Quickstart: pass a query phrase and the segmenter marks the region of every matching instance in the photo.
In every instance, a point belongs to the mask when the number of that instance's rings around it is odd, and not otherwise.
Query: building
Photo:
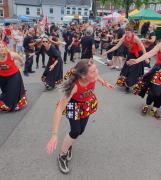
[[[88,19],[90,14],[90,12],[92,9],[92,1],[90,0],[66,0],[65,11],[65,16],[82,16],[83,19]]]
[[[42,0],[42,3],[43,15],[47,15],[48,17],[49,22],[59,22],[63,20],[64,14],[64,10],[66,2],[66,0]]]
[[[0,18],[5,18],[9,17],[9,9],[8,0],[0,0]]]
[[[15,1],[16,9],[15,7],[16,15],[19,16],[29,16],[39,18],[42,14],[42,9],[41,0],[17,0]]]
[[[100,16],[107,15],[111,13],[115,10],[115,6],[111,5],[113,4],[109,2],[107,3],[103,6],[99,0],[97,0],[96,3],[96,15]]]
[[[92,0],[15,0],[15,11],[17,16],[29,16],[37,18],[43,15],[44,16],[48,16],[49,23],[54,22],[58,23],[65,19],[63,18],[66,16],[78,16],[76,17],[80,16],[85,19],[88,19],[90,14],[90,12],[92,9]]]
[[[14,12],[15,9],[15,5],[14,7],[15,3],[15,0],[8,0],[9,12],[9,17],[11,17],[15,16],[15,10]]]

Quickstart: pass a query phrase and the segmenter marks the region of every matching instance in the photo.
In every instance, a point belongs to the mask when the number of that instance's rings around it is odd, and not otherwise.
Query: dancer
[[[42,40],[42,43],[44,47],[46,53],[49,57],[49,60],[46,67],[42,77],[42,80],[45,84],[46,89],[49,90],[53,89],[54,88],[56,83],[59,84],[62,82],[63,76],[63,64],[61,56],[59,52],[54,45],[50,43],[49,39],[46,37],[45,36]]]
[[[15,59],[19,61],[21,65],[24,65],[24,63],[21,57],[21,56],[14,52],[9,52],[7,48],[3,43],[4,42],[0,42],[0,88],[2,92],[2,93],[0,96],[0,110],[5,111],[13,111],[22,109],[26,104],[27,104],[25,91],[23,81],[21,75],[17,66],[15,65],[14,60]]]
[[[118,42],[118,44],[103,54],[105,55],[116,50],[117,49],[124,43],[127,48],[128,53],[126,62],[127,61],[133,58],[137,58],[146,52],[144,46],[140,40],[133,32],[132,28],[128,25],[125,29],[125,34],[122,39]],[[144,62],[132,66],[128,66],[127,63],[125,63],[121,71],[119,79],[117,81],[117,85],[120,86],[124,86],[126,87],[126,91],[129,92],[130,87],[137,83],[138,79],[143,76],[144,72]],[[148,59],[147,61],[149,62]]]
[[[83,133],[88,122],[89,116],[97,110],[97,100],[96,96],[93,92],[95,88],[96,81],[98,81],[104,86],[108,88],[113,89],[114,87],[107,82],[100,78],[98,71],[95,65],[92,60],[85,60],[78,62],[74,68],[71,76],[68,80],[64,85],[65,97],[61,98],[57,106],[55,114],[53,120],[53,125],[52,136],[48,143],[47,148],[48,153],[51,154],[57,145],[58,139],[58,133],[61,119],[63,110],[66,109],[66,116],[69,120],[71,130],[69,134],[66,135],[64,142],[62,146],[61,151],[58,157],[58,161],[61,172],[65,173],[69,173],[68,161],[72,159],[72,151],[71,153],[73,143],[75,142],[79,135]]]
[[[131,65],[139,64],[139,63],[148,58],[150,58],[156,55],[157,55],[156,62],[152,69],[146,74],[144,76],[142,81],[138,81],[140,82],[133,88],[137,91],[136,94],[138,93],[143,99],[147,91],[148,93],[148,97],[147,95],[146,103],[143,107],[142,112],[145,116],[146,115],[149,109],[149,106],[153,104],[153,106],[150,113],[153,116],[157,119],[160,119],[161,116],[158,113],[157,109],[160,108],[161,104],[161,43],[157,44],[152,50],[148,52],[139,58],[137,59],[132,59],[128,61],[128,64]]]

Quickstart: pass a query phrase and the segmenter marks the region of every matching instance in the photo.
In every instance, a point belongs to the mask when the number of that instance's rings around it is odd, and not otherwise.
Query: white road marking
[[[103,59],[98,56],[93,56],[93,59],[98,62],[105,65],[105,63],[100,59]]]

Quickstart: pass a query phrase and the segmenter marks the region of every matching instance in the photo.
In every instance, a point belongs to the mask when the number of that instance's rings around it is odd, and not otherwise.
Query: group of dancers
[[[90,115],[96,111],[98,102],[94,91],[96,83],[98,81],[101,85],[110,89],[114,89],[114,86],[101,78],[92,58],[95,51],[93,36],[92,38],[88,28],[84,37],[80,40],[75,36],[71,39],[72,35],[68,28],[64,38],[66,40],[64,58],[64,65],[66,62],[66,57],[70,48],[74,48],[78,49],[79,42],[81,42],[84,49],[82,52],[82,58],[68,73],[67,80],[62,84],[63,76],[63,62],[60,51],[58,37],[51,38],[44,36],[41,40],[45,53],[49,56],[49,59],[42,76],[42,81],[44,82],[47,89],[53,89],[56,83],[60,83],[63,85],[64,96],[59,101],[57,104],[53,119],[52,135],[48,143],[47,148],[48,153],[51,154],[56,148],[58,141],[58,135],[62,114],[64,113],[69,121],[70,125],[70,131],[65,138],[58,159],[58,164],[61,171],[66,174],[70,172],[70,169],[68,163],[72,158],[72,148],[73,144],[76,140],[84,131],[88,122]],[[142,112],[145,116],[148,112],[150,105],[154,105],[150,110],[152,115],[157,119],[161,119],[158,110],[161,105],[161,43],[157,44],[153,49],[147,52],[141,40],[136,36],[131,27],[128,24],[125,29],[125,34],[121,37],[116,45],[104,53],[104,55],[115,51],[123,45],[127,48],[127,55],[126,60],[121,70],[120,76],[117,81],[117,85],[123,87],[128,91],[132,88],[134,89],[135,93],[142,97],[147,93],[146,103],[143,107]],[[0,109],[6,111],[13,111],[22,109],[27,104],[26,93],[21,75],[19,70],[13,61],[16,59],[20,62],[20,65],[24,65],[22,57],[16,53],[9,51],[5,44],[1,41],[0,46],[0,86],[2,93],[0,97]],[[29,38],[27,56],[25,63],[27,67],[31,67],[28,60],[32,60],[33,56],[32,47],[38,42],[33,42],[32,38]],[[146,63],[150,63],[148,59],[156,55],[156,62],[152,69],[146,74],[144,74],[144,67]],[[71,54],[71,61],[74,61],[73,54]],[[32,28],[28,31],[32,34]]]

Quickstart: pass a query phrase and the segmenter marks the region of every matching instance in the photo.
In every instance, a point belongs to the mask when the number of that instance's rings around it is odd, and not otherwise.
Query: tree
[[[136,8],[139,8],[143,5],[145,5],[145,7],[148,7],[150,3],[155,3],[153,2],[157,3],[161,3],[161,0],[152,0],[154,1],[150,0],[101,0],[99,1],[103,4],[104,3],[106,4],[107,2],[111,2],[115,7],[120,8],[125,8],[126,16],[126,18],[128,18],[128,14],[130,7],[130,6],[134,4]]]

